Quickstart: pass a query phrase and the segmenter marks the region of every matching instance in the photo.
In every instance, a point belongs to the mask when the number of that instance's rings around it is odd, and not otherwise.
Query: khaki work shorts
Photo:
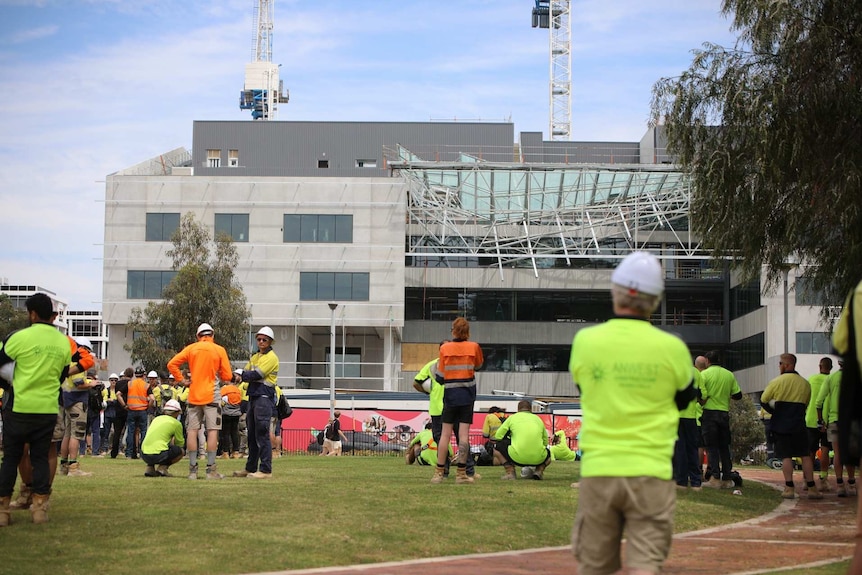
[[[621,541],[625,535],[627,567],[652,571],[658,573],[670,550],[671,545],[676,494],[673,481],[649,477],[581,477],[577,509],[572,537],[572,546],[578,565],[578,575],[603,574],[617,572],[621,567]]]
[[[187,412],[187,431],[199,431],[203,426],[207,431],[216,430],[221,430],[222,426],[222,412],[220,404],[210,404],[206,405],[188,405]]]
[[[85,440],[87,429],[87,420],[86,405],[81,402],[76,402],[70,406],[62,408],[64,431],[63,436],[75,439],[81,441]]]

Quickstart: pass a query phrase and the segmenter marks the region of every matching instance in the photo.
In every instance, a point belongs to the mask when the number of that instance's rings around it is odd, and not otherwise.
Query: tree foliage
[[[29,318],[26,310],[16,308],[7,294],[0,294],[0,339],[4,338],[12,332],[29,326]]]
[[[749,455],[755,447],[765,442],[765,429],[757,410],[750,396],[744,394],[741,400],[731,402],[729,411],[732,443],[732,453],[735,460],[739,460]]]
[[[214,240],[207,229],[197,221],[192,213],[186,213],[182,218],[179,227],[172,237],[173,246],[166,254],[172,258],[172,267],[177,273],[163,291],[162,301],[150,301],[144,309],[136,307],[132,311],[127,326],[136,336],[131,344],[124,347],[130,352],[133,362],[142,364],[146,368],[164,372],[167,363],[178,351],[195,340],[196,328],[205,321],[214,327],[216,342],[225,347],[230,358],[236,360],[247,360],[250,312],[242,289],[234,276],[234,271],[238,263],[238,253],[229,236],[221,235]]]
[[[718,257],[733,256],[734,265],[747,280],[758,276],[766,265],[767,286],[776,286],[789,261],[812,266],[804,271],[811,289],[822,293],[828,303],[839,303],[860,278],[862,264],[862,206],[860,185],[862,166],[862,0],[723,0],[722,14],[733,15],[732,28],[740,36],[732,50],[710,44],[695,52],[690,68],[678,77],[661,79],[653,88],[652,123],[664,123],[670,151],[693,181],[691,228]]]

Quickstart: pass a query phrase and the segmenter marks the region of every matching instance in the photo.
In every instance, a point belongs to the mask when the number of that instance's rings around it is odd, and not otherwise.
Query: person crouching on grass
[[[183,429],[179,419],[182,410],[180,404],[176,400],[170,399],[162,407],[163,415],[156,416],[149,428],[141,447],[141,457],[147,465],[144,475],[148,477],[166,477],[171,475],[168,471],[169,466],[181,461],[185,455]]]

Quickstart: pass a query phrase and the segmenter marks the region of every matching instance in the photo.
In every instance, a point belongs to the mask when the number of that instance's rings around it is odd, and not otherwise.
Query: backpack
[[[276,406],[276,410],[278,419],[281,420],[288,418],[292,415],[292,409],[287,400],[283,394],[279,396],[278,404],[277,402]]]
[[[89,389],[88,404],[88,411],[94,414],[98,414],[102,408],[102,393],[101,395],[102,388],[101,384]]]
[[[327,431],[328,427],[327,425],[325,428],[318,433],[316,438],[318,446],[319,445],[323,445],[325,439],[325,435]]]
[[[167,401],[173,399],[174,394],[173,389],[170,385],[162,384],[158,386],[161,400],[160,403],[161,408],[163,408]]]

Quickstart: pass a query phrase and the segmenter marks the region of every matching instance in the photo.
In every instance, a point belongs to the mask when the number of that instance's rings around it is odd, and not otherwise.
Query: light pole
[[[331,313],[330,338],[330,419],[334,419],[335,403],[335,311],[338,306],[338,303],[328,303]]]

